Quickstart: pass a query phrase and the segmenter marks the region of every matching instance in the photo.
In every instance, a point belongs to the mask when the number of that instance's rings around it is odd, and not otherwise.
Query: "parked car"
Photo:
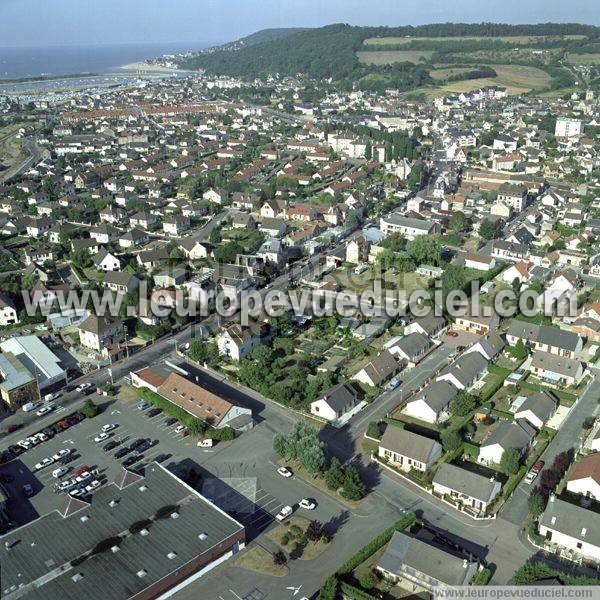
[[[110,435],[109,433],[101,432],[103,433],[99,433],[94,439],[94,442],[98,443],[104,441],[110,437]]]
[[[22,488],[23,492],[26,497],[30,497],[34,495],[34,491],[32,485],[30,484],[24,484]]]
[[[131,451],[128,447],[124,447],[115,452],[114,457],[115,459],[119,459],[124,457],[126,455]]]
[[[276,516],[276,519],[281,522],[288,518],[293,513],[293,509],[291,506],[287,505],[288,506],[284,506]]]
[[[152,409],[146,413],[146,415],[148,418],[152,418],[162,413],[162,409],[158,408],[154,408]]]
[[[54,457],[48,457],[44,458],[39,462],[35,465],[35,470],[40,470],[54,463],[55,462],[53,458]]]
[[[122,464],[123,467],[128,467],[139,461],[142,457],[142,455],[136,455],[138,454],[130,456],[123,461]]]
[[[137,404],[138,411],[139,410],[145,410],[150,407],[150,403],[149,403],[145,401],[142,401]]]
[[[213,447],[214,443],[213,439],[208,438],[198,441],[197,446],[200,447],[205,448],[209,448]]]
[[[44,397],[44,401],[46,402],[50,402],[59,398],[60,397],[60,393],[58,392],[54,393],[50,393],[45,395]]]
[[[288,468],[284,467],[281,467],[277,469],[277,473],[282,476],[286,478],[290,478],[293,474]]]
[[[59,478],[68,473],[69,469],[69,468],[64,466],[58,468],[53,471],[52,472],[52,476],[55,478]]]
[[[104,452],[108,452],[115,448],[119,445],[119,442],[115,440],[111,440],[101,448]]]
[[[539,474],[542,470],[545,464],[544,460],[538,460],[533,466],[531,470],[527,474],[524,481],[528,484],[530,484],[537,478]]]
[[[171,426],[177,422],[177,419],[170,417],[166,419],[165,418],[164,424],[168,426]]]
[[[166,453],[165,453],[157,455],[154,460],[159,463],[165,462],[167,460],[171,457],[171,455]]]
[[[22,427],[22,423],[13,423],[4,426],[4,432],[7,433],[11,433],[15,431],[16,431]]]
[[[119,425],[115,423],[108,423],[110,424],[105,424],[102,428],[102,432],[104,432],[106,433],[113,430],[114,429]]]
[[[90,389],[92,386],[92,384],[88,382],[80,384],[76,387],[76,391],[79,392],[83,392],[86,390]]]
[[[72,449],[62,449],[57,452],[57,453],[53,455],[53,460],[57,461],[65,457],[70,455],[72,451]]]
[[[39,405],[39,403],[33,402],[27,402],[29,403],[25,403],[22,407],[23,412],[30,412],[36,409]]]
[[[85,491],[90,492],[100,487],[101,483],[98,479],[93,479],[87,486],[86,484]]]
[[[36,411],[36,415],[38,416],[42,416],[54,410],[54,406],[50,405],[44,405]]]
[[[313,510],[315,509],[317,505],[315,501],[314,500],[309,498],[304,498],[306,499],[302,499],[299,503],[299,507],[308,510]]]
[[[446,332],[446,335],[453,338],[458,337],[458,333],[450,330]]]

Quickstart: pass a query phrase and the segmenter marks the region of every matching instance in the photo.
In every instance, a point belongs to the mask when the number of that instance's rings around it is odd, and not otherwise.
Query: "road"
[[[0,175],[0,182],[2,182],[19,175],[36,163],[40,161],[41,157],[41,153],[34,139],[32,138],[27,138],[24,142],[23,149],[29,153],[29,157],[24,160],[18,165],[10,168]]]
[[[594,377],[585,391],[579,398],[558,430],[555,436],[540,457],[547,467],[551,466],[556,456],[560,453],[578,449],[585,418],[595,413],[600,397],[600,382]],[[522,482],[502,509],[500,514],[504,520],[519,525],[523,523],[528,513],[528,499],[535,486]]]

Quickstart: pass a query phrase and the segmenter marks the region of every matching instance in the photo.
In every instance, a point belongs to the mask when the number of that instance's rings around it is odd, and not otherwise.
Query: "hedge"
[[[479,456],[480,450],[479,446],[466,442],[463,445],[463,452],[472,458],[476,458]]]
[[[475,586],[484,586],[488,584],[491,578],[492,574],[491,570],[487,568],[483,568],[476,574],[471,583]]]
[[[320,589],[319,593],[318,600],[336,600],[338,592],[339,585],[339,581],[336,576],[330,576],[324,583]]]
[[[514,420],[514,414],[509,412],[503,411],[496,409],[490,409],[490,413],[493,415],[506,420],[510,420],[510,421]]]
[[[372,540],[347,561],[337,572],[338,575],[345,575],[349,573],[389,542],[395,532],[404,530],[413,525],[417,519],[415,513],[408,513],[399,520]]]
[[[498,377],[497,381],[486,389],[485,392],[480,395],[481,402],[486,402],[491,399],[496,392],[503,387],[504,383],[504,379]]]
[[[513,492],[527,473],[528,469],[526,465],[522,465],[519,470],[512,480],[504,488],[503,493],[503,497],[508,499]]]
[[[217,441],[230,441],[235,438],[235,434],[234,430],[230,427],[227,426],[222,428],[216,428],[212,427],[207,430],[204,434],[205,438],[210,439]]]
[[[208,426],[204,421],[192,415],[156,393],[146,388],[138,388],[138,395],[144,400],[163,410],[169,416],[178,420],[187,427],[191,434],[200,434],[207,430]]]
[[[386,424],[400,428],[404,429],[405,428],[405,424],[403,421],[389,417],[385,417],[383,420]]]
[[[488,366],[488,370],[489,372],[497,375],[505,379],[510,375],[512,371],[510,369],[503,367],[490,363]]]
[[[377,600],[377,598],[361,589],[355,587],[347,583],[342,581],[340,584],[340,589],[346,599],[350,600]]]

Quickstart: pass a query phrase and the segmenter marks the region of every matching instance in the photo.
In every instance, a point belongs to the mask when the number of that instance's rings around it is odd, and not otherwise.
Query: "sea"
[[[42,77],[53,77],[82,74],[103,74],[115,72],[123,65],[167,54],[201,50],[214,44],[208,42],[186,43],[174,43],[167,44],[135,44],[76,46],[57,46],[33,48],[7,47],[0,47],[0,80]]]

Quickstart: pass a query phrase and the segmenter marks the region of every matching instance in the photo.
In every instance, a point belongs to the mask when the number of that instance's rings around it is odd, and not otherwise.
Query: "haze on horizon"
[[[367,4],[362,0],[53,0],[0,0],[0,46],[41,47],[59,45],[140,44],[180,42],[204,44],[231,41],[261,29],[273,27],[315,27],[342,22],[358,25],[414,25],[437,22],[501,22],[512,23],[575,22],[593,25],[600,25],[600,12],[596,3],[590,0],[509,0],[496,4],[474,0],[432,0],[427,4],[410,3],[405,0],[373,0]]]

